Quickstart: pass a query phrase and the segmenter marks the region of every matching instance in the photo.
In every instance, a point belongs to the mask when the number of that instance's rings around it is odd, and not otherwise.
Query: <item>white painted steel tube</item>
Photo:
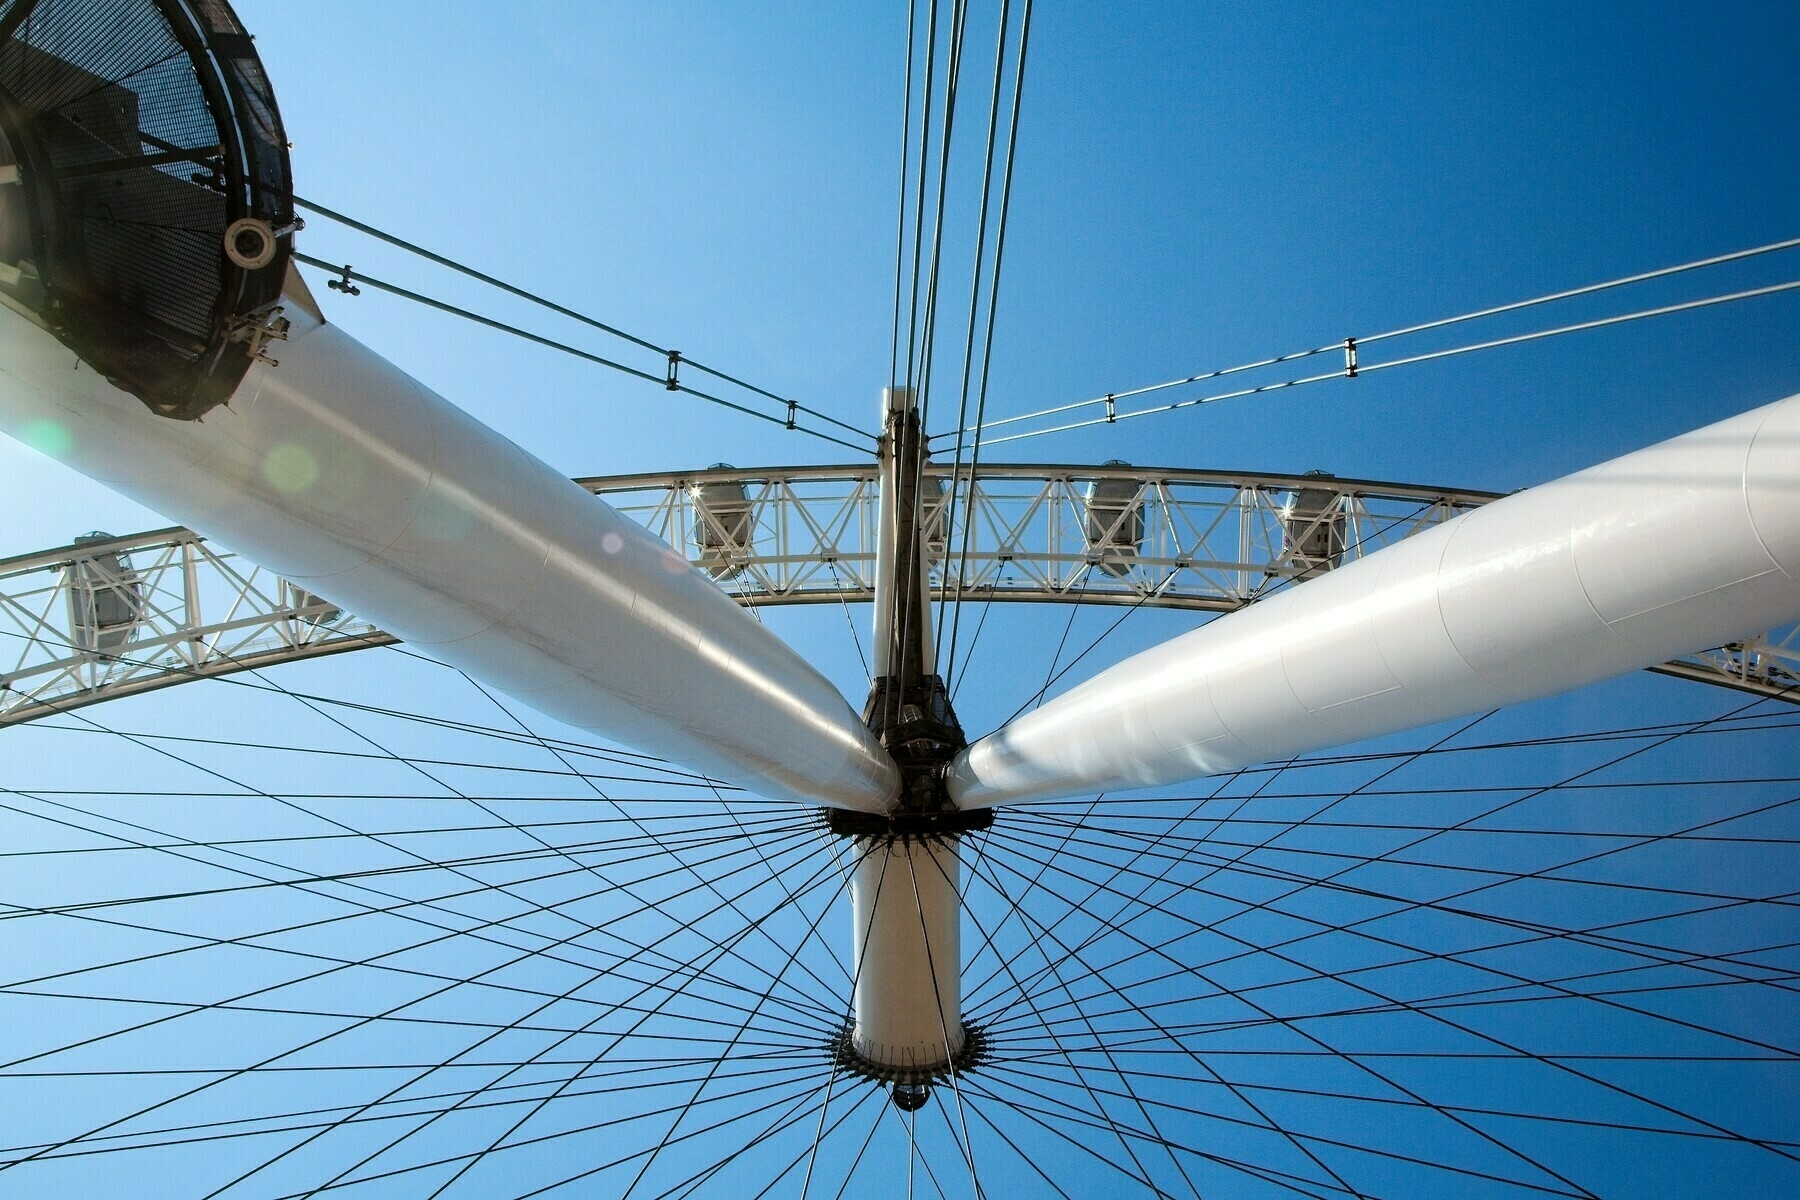
[[[877,544],[873,589],[872,677],[877,680],[901,673],[901,665],[892,661],[900,644],[902,632],[898,627],[907,608],[897,593],[901,585],[900,563],[912,553],[923,563],[922,550],[904,550],[900,545],[901,514],[898,507],[904,490],[901,478],[900,425],[916,411],[916,396],[911,388],[891,387],[882,389],[882,420],[884,435],[878,455]],[[935,646],[931,628],[931,610],[928,572],[916,572],[913,583],[916,593],[913,618],[922,624],[916,639],[920,652],[922,675],[935,672]],[[922,544],[923,504],[911,515],[914,541]]]
[[[871,677],[879,679],[893,673],[892,658],[898,637],[895,627],[899,518],[897,509],[899,489],[896,457],[891,431],[885,433],[878,454],[878,479],[876,513],[877,548],[873,585],[873,624],[871,647]],[[882,428],[888,431],[894,410],[904,411],[912,404],[909,389],[887,388],[882,391]]]
[[[948,789],[961,808],[1174,783],[1562,692],[1800,619],[1800,396],[1795,396],[1501,500],[1246,608],[1125,661],[973,744],[953,764]]]
[[[899,787],[894,765],[832,685],[658,539],[322,320],[299,278],[291,275],[284,309],[293,322],[289,341],[270,344],[280,366],[254,365],[228,406],[193,424],[162,419],[99,377],[51,335],[11,308],[0,309],[0,428],[34,445],[52,446],[76,469],[191,527],[546,714],[767,795],[883,813]]]
[[[864,839],[857,840],[857,861],[852,877],[854,933],[853,1049],[868,1062],[899,1071],[929,1072],[948,1065],[966,1040],[961,1017],[960,866],[954,841]]]

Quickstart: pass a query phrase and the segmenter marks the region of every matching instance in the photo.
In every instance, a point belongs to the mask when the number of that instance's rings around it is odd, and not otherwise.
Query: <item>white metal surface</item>
[[[272,348],[279,366],[255,365],[230,404],[197,423],[168,422],[105,382],[30,319],[9,308],[0,311],[0,428],[38,445],[51,427],[69,465],[152,508],[164,512],[545,713],[769,795],[882,812],[898,787],[895,768],[833,686],[656,538],[323,321],[297,277],[290,277],[290,339]]]
[[[954,841],[859,839],[852,885],[854,932],[853,1047],[868,1062],[904,1071],[928,1071],[947,1066],[965,1042],[960,1003],[960,866]]]
[[[953,763],[950,793],[963,808],[1175,782],[1320,749],[1559,692],[1800,619],[1800,395],[1501,500],[1273,596],[1118,665],[974,744]]]
[[[875,556],[873,586],[874,616],[871,650],[871,674],[877,679],[899,673],[893,658],[903,636],[899,624],[907,607],[896,593],[901,585],[901,564],[906,557],[899,544],[903,523],[899,505],[906,490],[901,483],[902,456],[898,451],[899,425],[911,417],[916,421],[916,400],[911,388],[891,387],[882,389],[881,417],[884,434],[878,454],[878,485],[876,489]],[[914,576],[918,597],[914,609],[925,626],[921,631],[911,631],[923,656],[922,673],[929,674],[935,669],[933,641],[930,628],[930,583],[924,570]],[[918,562],[924,563],[924,540],[920,513],[914,512],[905,526],[913,530]]]
[[[875,490],[875,554],[872,585],[874,623],[872,631],[871,675],[876,679],[889,674],[896,635],[894,628],[896,554],[898,516],[896,509],[898,493],[895,458],[891,438],[884,438],[878,453],[878,472]],[[882,416],[883,430],[887,427],[890,410],[897,401],[903,404],[911,397],[908,389],[889,388],[883,390]]]

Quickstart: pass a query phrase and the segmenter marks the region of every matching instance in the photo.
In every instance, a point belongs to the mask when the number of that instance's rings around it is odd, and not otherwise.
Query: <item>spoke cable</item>
[[[671,383],[667,376],[657,375],[502,321],[363,273],[357,273],[357,282],[406,300],[512,336],[674,391],[686,394],[740,414],[803,433],[859,453],[866,453],[870,448],[789,420],[785,415],[776,415],[740,404],[676,381]],[[308,265],[335,272],[342,268],[311,255],[295,252],[293,258]]]
[[[1342,341],[1080,401],[984,422],[979,419],[975,428],[932,435],[936,441],[955,433],[978,432],[1097,406],[1109,408],[1106,416],[992,438],[990,444],[1112,423],[1125,418],[1170,411],[1290,387],[1503,346],[1799,289],[1800,280],[1649,309],[1372,364],[1357,363],[1353,371],[1346,369],[1164,405],[1121,411],[1116,409],[1116,401],[1323,355],[1346,352],[1346,342]],[[1347,340],[1357,347],[1642,282],[1800,247],[1800,237],[1759,246],[1449,317]]]

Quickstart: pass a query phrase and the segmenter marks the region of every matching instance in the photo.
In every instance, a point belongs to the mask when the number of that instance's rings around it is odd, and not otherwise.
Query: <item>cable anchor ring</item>
[[[223,247],[227,258],[241,270],[258,270],[270,264],[275,258],[279,240],[303,229],[306,223],[299,217],[277,229],[265,221],[254,217],[243,217],[231,223],[223,233]]]

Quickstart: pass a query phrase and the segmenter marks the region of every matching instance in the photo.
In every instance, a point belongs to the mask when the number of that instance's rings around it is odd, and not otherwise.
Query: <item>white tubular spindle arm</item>
[[[973,744],[953,763],[948,787],[961,808],[1177,783],[1562,692],[1800,619],[1800,395],[1499,500],[1126,660]]]
[[[280,365],[254,365],[230,401],[198,422],[165,420],[103,379],[26,315],[0,308],[0,428],[37,444],[55,443],[70,466],[200,532],[546,714],[765,794],[881,813],[898,790],[897,770],[834,686],[671,550],[631,521],[325,322],[293,274],[283,304],[293,328],[269,349]]]

